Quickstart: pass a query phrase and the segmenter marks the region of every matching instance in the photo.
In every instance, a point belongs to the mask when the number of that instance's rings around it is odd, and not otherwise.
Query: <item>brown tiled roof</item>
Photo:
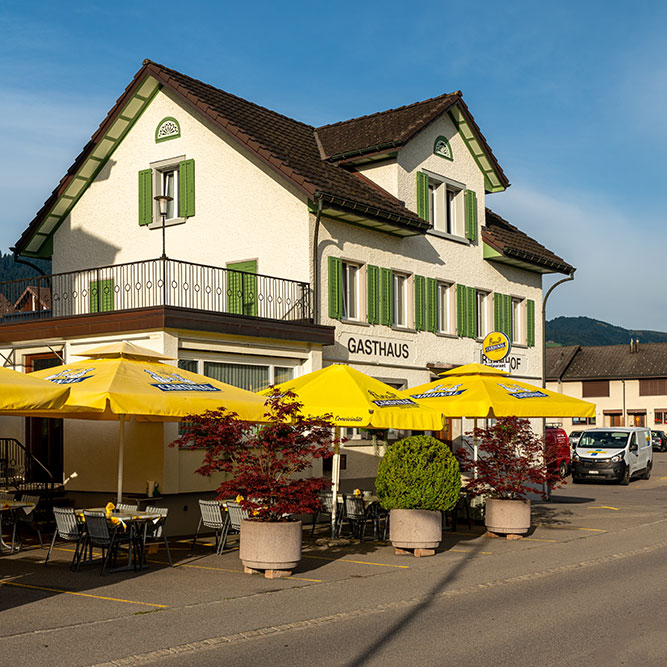
[[[574,268],[552,252],[491,210],[486,207],[486,224],[482,229],[482,240],[498,252],[510,258],[533,264],[559,272],[568,274],[572,272]]]
[[[560,378],[565,381],[571,381],[589,379],[625,379],[667,377],[667,343],[640,343],[636,352],[631,352],[630,343],[619,345],[582,347],[584,346],[571,346],[547,349],[546,364],[546,377],[552,380]],[[571,360],[566,364],[562,364],[562,359],[569,356]]]
[[[381,148],[402,145],[419,131],[460,99],[461,91],[455,92],[397,108],[323,126],[317,128],[316,133],[321,145],[323,159],[341,158],[351,154],[360,154]]]
[[[51,292],[50,288],[46,287],[27,286],[22,293],[13,306],[14,310],[21,310],[21,305],[28,296],[33,297],[40,307],[47,310],[51,308]]]

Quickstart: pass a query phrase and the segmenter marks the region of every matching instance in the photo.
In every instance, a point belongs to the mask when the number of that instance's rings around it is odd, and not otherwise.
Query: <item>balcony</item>
[[[224,324],[253,321],[257,336],[263,333],[256,328],[262,322],[302,325],[313,328],[310,283],[167,259],[155,259],[0,283],[0,331],[32,322],[46,324],[45,320],[61,323],[69,318],[80,322],[103,316],[116,315],[118,320],[129,319],[132,310],[145,317],[149,313],[180,313],[180,323],[188,312],[191,323],[196,321],[193,311],[199,313],[199,321],[209,321],[208,330],[226,330]],[[222,329],[212,324],[216,319]]]

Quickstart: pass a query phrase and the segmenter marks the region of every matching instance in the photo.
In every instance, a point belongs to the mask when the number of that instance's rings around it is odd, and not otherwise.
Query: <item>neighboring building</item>
[[[510,335],[525,378],[541,378],[542,274],[571,272],[573,267],[485,207],[487,194],[503,191],[509,183],[459,92],[319,128],[303,124],[147,60],[15,246],[22,257],[51,257],[54,276],[27,281],[9,300],[15,304],[26,287],[50,294],[49,310],[36,306],[35,318],[0,320],[0,350],[15,367],[29,369],[76,359],[79,352],[99,343],[126,338],[178,359],[179,365],[252,390],[337,362],[346,362],[401,389],[431,380],[433,373],[480,359],[480,338],[497,328]],[[132,423],[127,431],[126,490],[142,493],[148,480],[157,480],[163,493],[180,494],[212,488],[212,481],[193,475],[202,453],[169,448],[178,426]],[[70,488],[111,492],[114,488],[118,425],[68,421],[46,448],[60,449],[65,473],[79,472]],[[377,451],[355,431],[347,449],[347,481],[375,476]],[[154,195],[173,196],[163,229]],[[20,438],[48,432],[35,425],[15,429]],[[451,440],[461,431],[458,424],[443,435]],[[160,259],[164,232],[167,259]]]
[[[547,348],[546,367],[547,388],[596,403],[596,417],[589,419],[563,419],[565,429],[598,426],[646,426],[660,430],[667,428],[667,343],[652,343],[640,344],[637,340],[625,345],[595,346],[591,347],[573,346]]]

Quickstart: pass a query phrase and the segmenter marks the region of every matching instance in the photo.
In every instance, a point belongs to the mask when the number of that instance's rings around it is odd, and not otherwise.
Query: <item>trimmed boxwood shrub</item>
[[[380,503],[386,509],[415,509],[447,511],[455,507],[460,495],[461,480],[458,462],[449,449],[444,443],[430,436],[417,435],[395,442],[388,450],[379,465],[375,486]]]

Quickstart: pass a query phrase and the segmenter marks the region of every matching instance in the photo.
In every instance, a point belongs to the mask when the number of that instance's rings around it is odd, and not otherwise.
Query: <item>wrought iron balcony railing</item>
[[[165,306],[293,322],[308,321],[312,318],[310,287],[309,283],[168,259],[156,259],[5,282],[0,283],[0,325],[33,319],[46,319]]]

